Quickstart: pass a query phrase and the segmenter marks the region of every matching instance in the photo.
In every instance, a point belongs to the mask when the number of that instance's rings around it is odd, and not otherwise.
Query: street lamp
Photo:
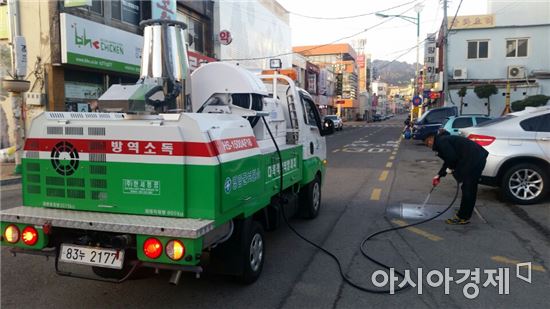
[[[413,17],[401,15],[391,15],[379,13],[375,13],[375,15],[382,18],[395,17],[400,18],[404,20],[412,23],[417,26],[417,33],[416,56],[416,68],[415,73],[414,88],[413,92],[414,96],[418,96],[418,86],[419,64],[419,54],[420,32],[420,13],[423,8],[423,4],[419,3],[414,6],[414,10],[416,14],[416,17]],[[411,108],[411,122],[413,113],[412,115],[413,105]],[[411,104],[412,105],[412,101]]]

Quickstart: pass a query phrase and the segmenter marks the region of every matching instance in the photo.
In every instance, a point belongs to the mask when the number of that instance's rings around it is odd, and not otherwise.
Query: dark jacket
[[[449,168],[453,170],[453,177],[461,183],[468,174],[477,174],[473,171],[480,165],[480,161],[485,161],[488,155],[488,153],[483,147],[468,139],[460,136],[452,136],[447,133],[436,136],[433,146],[433,150],[437,152],[437,156],[444,160],[444,164],[438,173],[439,176],[443,177],[447,174],[445,169]]]

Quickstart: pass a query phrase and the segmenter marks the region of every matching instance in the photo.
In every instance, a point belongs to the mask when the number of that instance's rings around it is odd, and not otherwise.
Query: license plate
[[[95,247],[91,247],[69,244],[62,244],[60,252],[59,260],[63,262],[95,266],[117,269],[122,269],[124,258],[124,250],[119,250]]]

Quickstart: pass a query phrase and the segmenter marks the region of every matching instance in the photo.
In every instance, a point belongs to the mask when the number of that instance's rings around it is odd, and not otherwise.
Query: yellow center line
[[[381,192],[382,190],[379,188],[375,188],[374,190],[373,188],[370,199],[373,200],[380,200]]]
[[[410,228],[405,228],[409,231],[433,241],[439,241],[443,240],[443,238],[423,230],[419,228],[413,227],[408,227]],[[399,226],[404,226],[408,224],[408,223],[402,220],[393,219],[391,222]]]
[[[383,182],[384,180],[385,182],[388,176],[389,172],[388,170],[384,170],[384,172],[383,170],[379,177],[379,181]]]
[[[505,264],[516,265],[520,263],[525,263],[523,262],[518,260],[510,259],[506,257],[500,256],[494,256],[490,259],[496,262]],[[531,269],[535,271],[544,272],[546,272],[546,269],[541,265],[531,264]]]
[[[388,162],[386,165],[386,168],[391,168],[393,164],[392,162]]]

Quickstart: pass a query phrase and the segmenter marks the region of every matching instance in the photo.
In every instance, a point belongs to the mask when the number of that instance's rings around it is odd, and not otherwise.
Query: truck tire
[[[317,217],[319,213],[321,205],[321,182],[318,173],[313,180],[301,189],[303,190],[300,193],[300,217],[307,219],[313,219]]]
[[[262,226],[256,221],[252,221],[248,227],[243,229],[243,237],[242,250],[243,254],[242,255],[243,271],[239,279],[243,284],[250,284],[256,281],[260,275],[263,267],[265,256],[265,249],[264,234]]]
[[[550,175],[542,168],[536,164],[528,163],[522,163],[513,166],[506,171],[501,182],[501,188],[504,198],[517,204],[523,205],[534,204],[540,202],[546,196],[549,191],[550,183]]]

